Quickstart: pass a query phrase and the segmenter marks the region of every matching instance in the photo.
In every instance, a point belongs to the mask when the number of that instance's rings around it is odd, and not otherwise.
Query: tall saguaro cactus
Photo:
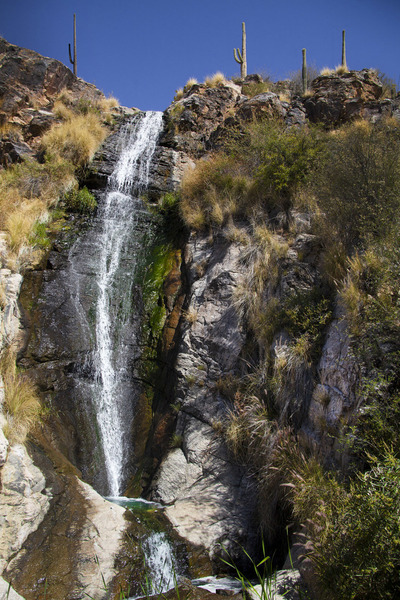
[[[307,88],[307,73],[306,54],[306,50],[304,47],[302,50],[302,89],[303,95],[306,94]]]
[[[342,67],[346,68],[347,70],[346,55],[345,36],[345,30],[342,30],[342,56],[341,63]]]
[[[247,68],[246,45],[246,35],[245,24],[246,23],[242,22],[242,51],[240,52],[239,48],[234,48],[234,58],[237,63],[241,65],[241,78],[244,79],[247,75]]]
[[[73,28],[74,26],[73,39],[73,58],[72,60],[71,50],[71,46],[72,45],[68,44],[69,52],[69,59],[71,63],[73,66],[73,72],[76,77],[77,75],[77,62],[76,41],[76,14],[74,14],[73,23],[74,23]]]

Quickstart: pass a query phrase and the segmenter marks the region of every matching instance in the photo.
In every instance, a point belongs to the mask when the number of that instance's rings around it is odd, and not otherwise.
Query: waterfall
[[[119,141],[121,152],[108,183],[93,224],[87,234],[80,237],[70,251],[70,288],[81,330],[81,335],[91,339],[91,351],[86,357],[74,385],[78,391],[79,401],[86,406],[86,419],[95,433],[97,447],[96,470],[100,470],[98,463],[102,461],[105,473],[97,487],[104,495],[119,496],[123,491],[125,466],[132,455],[131,436],[136,389],[133,378],[134,361],[138,356],[138,339],[140,328],[135,310],[137,291],[134,284],[135,272],[143,243],[143,204],[140,197],[148,185],[149,169],[162,125],[162,112],[147,112],[137,116],[121,129]],[[85,374],[88,370],[92,375],[90,382]]]
[[[144,590],[147,595],[158,594],[162,593],[174,587],[177,578],[176,567],[176,563],[171,546],[164,532],[154,532],[146,538],[142,546],[147,574],[147,589]]]
[[[132,224],[135,219],[135,206],[132,202],[132,195],[138,196],[147,186],[150,163],[155,149],[162,122],[162,113],[148,112],[145,117],[133,126],[129,124],[123,133],[123,146],[121,154],[112,174],[109,179],[105,202],[101,208],[99,217],[103,220],[103,229],[99,241],[99,271],[97,275],[97,282],[99,293],[96,310],[96,347],[94,355],[94,366],[99,388],[95,398],[97,419],[102,442],[110,494],[117,497],[121,492],[121,488],[124,458],[129,451],[129,430],[126,426],[127,418],[131,423],[132,417],[130,407],[121,404],[122,388],[130,383],[127,361],[127,349],[124,345],[124,338],[120,336],[120,345],[115,345],[114,329],[123,329],[126,322],[129,317],[131,288],[129,282],[132,278],[132,273],[124,273],[124,249],[132,232]],[[115,284],[120,277],[124,278],[125,292],[123,296],[117,297],[122,287]]]

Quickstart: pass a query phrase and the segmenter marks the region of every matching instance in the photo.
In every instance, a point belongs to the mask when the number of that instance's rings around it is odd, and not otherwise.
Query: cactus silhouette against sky
[[[72,45],[68,44],[69,52],[69,59],[71,63],[73,66],[73,72],[76,77],[77,75],[77,63],[76,42],[76,14],[74,14],[74,24],[73,45],[73,58],[72,60],[71,51],[71,46]]]
[[[305,94],[307,90],[307,73],[306,54],[306,50],[304,47],[302,50],[302,90],[303,94]]]
[[[247,75],[247,69],[246,46],[246,37],[245,24],[246,23],[242,22],[242,51],[240,52],[239,48],[234,48],[234,57],[235,61],[241,65],[241,78],[244,79]]]
[[[347,68],[346,57],[345,37],[345,30],[342,30],[342,56],[341,65],[346,68]]]

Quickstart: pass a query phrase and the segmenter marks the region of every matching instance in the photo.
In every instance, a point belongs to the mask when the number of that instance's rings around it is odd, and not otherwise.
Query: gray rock
[[[250,121],[255,118],[284,118],[286,114],[286,109],[284,108],[282,103],[277,95],[271,92],[267,92],[254,96],[253,98],[242,100],[239,105],[237,112],[237,117],[242,120],[246,121]]]
[[[305,585],[301,578],[300,572],[296,569],[280,570],[273,574],[269,582],[265,583],[264,591],[260,583],[258,584],[248,590],[250,597],[254,600],[301,600],[307,592]]]
[[[24,598],[15,591],[11,585],[11,584],[6,581],[1,577],[0,578],[0,600],[24,600]]]
[[[191,287],[191,300],[186,313],[191,316],[184,327],[176,363],[178,378],[176,397],[182,402],[175,433],[182,439],[181,447],[170,451],[164,459],[152,484],[152,498],[163,503],[167,503],[166,514],[180,535],[194,544],[206,547],[212,560],[223,554],[222,547],[226,547],[235,556],[241,554],[235,542],[250,548],[257,534],[254,529],[255,497],[251,481],[229,455],[221,435],[216,432],[227,411],[227,405],[215,388],[219,378],[238,369],[240,365],[240,355],[245,339],[244,331],[232,306],[232,294],[243,278],[245,267],[241,261],[241,247],[236,244],[229,245],[223,240],[215,240],[212,247],[205,236],[191,238],[187,252],[190,269]],[[221,563],[216,562],[216,568],[221,570]]]
[[[0,498],[0,573],[2,573],[11,555],[19,551],[25,541],[31,533],[35,531],[43,520],[49,508],[50,493],[46,488],[46,484],[43,474],[33,463],[24,446],[20,445],[14,445],[9,450],[7,459],[2,469],[2,487]]]

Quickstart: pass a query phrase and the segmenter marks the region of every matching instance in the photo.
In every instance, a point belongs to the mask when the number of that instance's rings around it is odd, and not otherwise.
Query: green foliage
[[[400,520],[400,461],[389,455],[375,464],[370,471],[357,477],[350,485],[348,493],[340,498],[340,502],[331,504],[331,517],[325,520],[323,533],[319,535],[320,542],[314,547],[311,557],[328,597],[337,600],[390,600],[400,595]]]
[[[320,289],[316,288],[312,288],[309,292],[300,292],[288,298],[282,306],[278,320],[280,327],[284,328],[293,338],[299,338],[305,335],[312,343],[312,357],[318,358],[324,339],[324,335],[327,326],[332,318],[332,301],[330,297],[324,295]]]
[[[38,247],[44,249],[48,249],[51,245],[51,241],[48,235],[48,228],[47,224],[43,223],[39,223],[37,222],[34,226],[33,231],[29,240],[30,244]]]
[[[400,276],[400,236],[396,230],[392,235],[380,241],[362,255],[355,257],[351,262],[344,296],[348,309],[355,313],[353,329],[353,352],[357,361],[362,367],[359,394],[361,410],[352,428],[351,440],[356,453],[368,462],[370,454],[381,458],[389,447],[396,457],[400,457],[400,316],[400,308],[398,283]]]
[[[400,199],[400,125],[396,120],[386,120],[373,125],[363,120],[344,127],[334,135],[330,136],[328,147],[324,162],[313,178],[315,192],[319,200],[320,205],[331,227],[337,232],[337,236],[349,252],[356,247],[365,247],[367,241],[384,237],[392,228],[394,224],[393,215],[398,212]]]
[[[271,123],[264,123],[265,136],[261,153],[262,158],[261,163],[255,175],[257,191],[265,200],[269,206],[278,208],[287,211],[292,207],[295,198],[301,187],[308,183],[311,175],[319,160],[323,151],[323,144],[317,129],[306,131],[302,129],[285,129],[279,125]]]
[[[97,206],[96,200],[93,194],[89,192],[86,186],[79,190],[75,189],[71,190],[64,195],[64,199],[65,205],[68,210],[72,212],[77,212],[83,214],[88,214],[93,213]]]

